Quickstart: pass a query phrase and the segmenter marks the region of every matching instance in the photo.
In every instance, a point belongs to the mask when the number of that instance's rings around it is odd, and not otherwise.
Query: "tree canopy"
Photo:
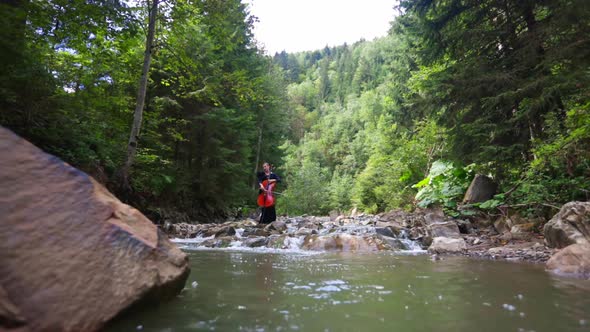
[[[255,171],[263,160],[277,165],[286,185],[278,205],[279,213],[308,214],[358,208],[369,213],[438,203],[450,210],[455,209],[467,184],[475,173],[489,174],[499,185],[499,195],[482,208],[506,204],[522,205],[530,214],[546,214],[549,208],[571,200],[587,200],[590,195],[590,2],[583,0],[400,0],[387,37],[300,53],[281,52],[268,57],[257,47],[252,28],[256,19],[240,0],[159,0],[141,123],[135,159],[129,171],[132,192],[123,199],[153,216],[165,208],[185,213],[198,220],[230,214],[244,207],[255,208]],[[124,164],[144,58],[151,1],[37,0],[14,0],[1,2],[0,41],[3,51],[0,55],[0,122],[45,150],[89,173],[118,193],[115,174]]]

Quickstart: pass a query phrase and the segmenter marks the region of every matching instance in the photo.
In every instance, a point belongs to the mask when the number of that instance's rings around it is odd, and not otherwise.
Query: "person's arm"
[[[273,173],[272,175],[273,177],[274,178],[270,179],[271,184],[272,182],[279,183],[281,182],[281,180],[279,176]]]
[[[264,173],[262,172],[258,172],[257,175],[257,179],[260,191],[261,190],[266,191],[266,190],[262,184],[262,183],[264,179]]]

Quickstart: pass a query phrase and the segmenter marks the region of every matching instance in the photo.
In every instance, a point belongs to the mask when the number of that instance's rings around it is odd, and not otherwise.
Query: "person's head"
[[[271,166],[268,162],[264,162],[263,165],[263,169],[265,172],[269,172],[271,170]]]

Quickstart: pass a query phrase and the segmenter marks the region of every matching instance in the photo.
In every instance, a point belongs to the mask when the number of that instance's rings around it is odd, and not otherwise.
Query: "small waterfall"
[[[253,220],[234,221],[221,224],[173,225],[176,234],[182,235],[172,240],[185,249],[205,249],[286,252],[303,252],[348,251],[357,252],[382,251],[423,252],[421,244],[409,238],[408,231],[404,229],[395,234],[388,227],[375,227],[379,217],[365,215],[357,218],[344,218],[334,220],[324,217],[304,217],[282,218],[268,225],[259,225]]]
[[[410,239],[409,235],[407,230],[403,229],[405,230],[401,230],[399,235],[399,239],[404,245],[408,251],[415,252],[425,252],[425,251],[422,247],[422,245],[418,242]]]

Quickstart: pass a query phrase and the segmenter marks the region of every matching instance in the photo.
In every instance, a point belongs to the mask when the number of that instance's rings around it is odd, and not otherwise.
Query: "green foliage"
[[[325,214],[328,212],[327,208],[330,198],[329,193],[328,182],[326,176],[326,170],[321,167],[318,163],[308,160],[304,160],[297,169],[287,172],[287,189],[285,189],[278,204],[280,213],[285,213],[293,215],[310,214]]]
[[[481,209],[486,210],[493,210],[499,206],[505,204],[505,195],[503,194],[497,194],[491,199],[484,202],[472,204],[475,206]]]
[[[251,34],[254,20],[241,0],[203,1],[172,0],[160,13],[137,159],[131,174],[135,197],[129,199],[139,207],[168,206],[199,216],[223,213],[254,202],[252,186],[256,161],[270,160],[278,166],[287,188],[277,207],[290,214],[343,211],[355,206],[370,213],[396,208],[414,208],[416,196],[422,205],[437,203],[453,209],[472,174],[472,169],[453,166],[475,164],[498,180],[501,190],[512,194],[479,204],[479,208],[492,210],[502,204],[525,205],[531,214],[547,214],[547,207],[589,198],[590,140],[590,73],[590,43],[584,36],[590,35],[590,2],[583,0],[552,1],[400,0],[401,15],[393,21],[388,37],[307,52],[263,57]],[[121,164],[124,156],[141,67],[147,9],[142,2],[33,0],[1,3],[0,32],[0,123],[105,182]]]
[[[433,204],[437,204],[447,209],[456,209],[460,201],[463,197],[474,175],[473,169],[475,165],[470,165],[466,167],[455,167],[452,162],[437,160],[432,165],[426,178],[414,185],[414,187],[419,189],[416,198],[419,207],[427,207]]]
[[[131,171],[132,196],[126,198],[139,208],[171,207],[197,217],[219,214],[245,204],[251,193],[259,127],[264,133],[259,152],[264,158],[281,160],[276,140],[286,135],[288,127],[280,121],[285,115],[282,105],[286,98],[285,87],[272,64],[255,47],[251,32],[253,20],[240,0],[200,2],[176,0],[167,1],[157,20],[156,39],[136,163]],[[121,165],[126,148],[145,44],[144,28],[147,17],[145,2],[103,2],[81,0],[67,1],[43,0],[39,1],[15,1],[0,4],[3,14],[0,20],[0,43],[6,51],[1,54],[3,65],[0,71],[0,122],[50,152],[106,182]]]
[[[541,204],[546,203],[555,206],[563,202],[578,200],[590,200],[590,176],[588,176],[590,169],[590,103],[586,102],[582,104],[572,101],[563,126],[560,120],[546,117],[547,129],[552,134],[550,139],[543,141],[535,141],[535,147],[532,151],[536,157],[526,170],[522,182],[513,195],[513,201],[531,205],[527,208],[530,214],[543,215],[556,211],[547,211],[547,207]]]

